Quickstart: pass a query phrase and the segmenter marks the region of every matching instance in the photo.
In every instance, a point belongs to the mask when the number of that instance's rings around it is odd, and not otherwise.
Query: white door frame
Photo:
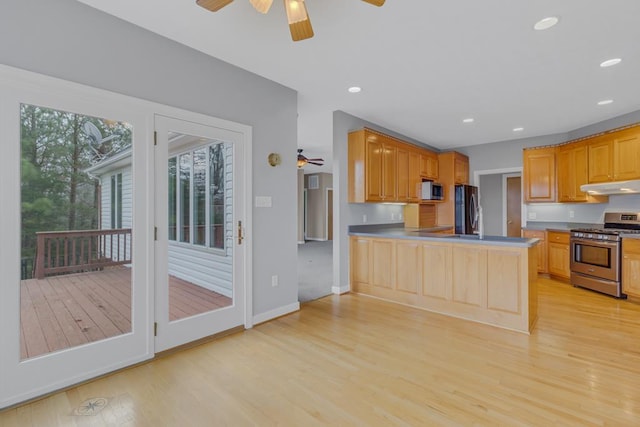
[[[162,351],[242,325],[250,327],[248,312],[246,268],[247,245],[251,244],[247,224],[247,212],[251,209],[250,197],[246,197],[246,176],[243,171],[249,168],[245,156],[246,128],[231,128],[217,119],[183,111],[179,117],[156,114],[155,119],[156,138],[155,183],[155,225],[157,229],[157,238],[155,242],[156,278],[156,309],[157,335],[155,339],[155,352]],[[233,199],[231,248],[233,263],[232,267],[233,301],[231,306],[199,314],[195,316],[169,322],[168,265],[167,203],[166,192],[168,156],[171,148],[166,137],[170,131],[204,138],[229,142],[233,144],[233,182],[232,195]],[[238,245],[238,220],[243,224],[243,241]]]
[[[153,262],[154,234],[154,162],[153,141],[154,115],[159,114],[183,119],[215,122],[218,127],[241,132],[244,138],[244,192],[245,202],[243,255],[245,260],[244,327],[253,327],[252,262],[252,127],[208,116],[11,67],[0,64],[0,141],[3,151],[0,161],[0,199],[7,208],[0,211],[0,268],[5,284],[13,280],[16,286],[0,286],[0,407],[3,408],[53,391],[154,357],[154,266]],[[25,103],[129,122],[134,125],[134,138],[133,151],[135,196],[138,208],[133,217],[135,234],[133,283],[136,287],[134,303],[140,306],[132,309],[132,333],[60,351],[50,355],[20,361],[19,323],[20,239],[20,152],[19,103]],[[125,348],[113,354],[110,346],[119,339]]]

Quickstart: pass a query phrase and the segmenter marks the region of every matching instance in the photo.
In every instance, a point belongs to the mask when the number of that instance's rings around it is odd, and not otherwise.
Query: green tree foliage
[[[31,258],[35,255],[36,232],[96,229],[98,225],[98,182],[83,171],[93,164],[130,146],[132,134],[130,126],[126,124],[32,105],[21,105],[21,146],[22,150],[21,171],[22,249],[22,256]],[[96,126],[104,138],[114,135],[115,137],[101,144],[94,144],[84,130],[84,124],[88,121]]]

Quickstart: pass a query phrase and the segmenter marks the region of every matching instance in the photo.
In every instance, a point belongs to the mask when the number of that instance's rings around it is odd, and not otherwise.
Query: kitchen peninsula
[[[474,235],[440,234],[438,228],[423,230],[406,229],[400,225],[362,225],[350,227],[350,282],[352,291],[408,305],[451,316],[530,334],[537,317],[537,239],[485,236],[481,239]]]

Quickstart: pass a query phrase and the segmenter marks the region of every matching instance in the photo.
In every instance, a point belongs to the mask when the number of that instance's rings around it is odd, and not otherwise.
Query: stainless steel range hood
[[[591,184],[585,184],[580,187],[581,191],[596,195],[626,194],[636,194],[640,193],[640,180],[629,180],[627,181],[621,181]]]

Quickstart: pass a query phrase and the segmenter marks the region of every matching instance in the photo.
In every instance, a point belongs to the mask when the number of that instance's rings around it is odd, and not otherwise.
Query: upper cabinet
[[[469,184],[469,160],[467,156],[457,152],[454,152],[454,184]]]
[[[426,150],[420,150],[422,151],[419,156],[420,158],[420,177],[430,180],[437,180],[439,176],[439,170],[438,155],[434,152]]]
[[[523,170],[524,196],[525,202],[556,202],[556,147],[548,147],[546,148],[536,148],[523,150]]]
[[[421,198],[422,166],[422,156],[436,154],[380,133],[366,128],[349,133],[348,140],[348,201],[352,203],[375,202],[419,202]],[[438,176],[437,155],[435,165],[431,164],[428,168],[430,176]]]
[[[439,168],[439,181],[442,185],[444,189],[444,198],[442,202],[437,205],[437,225],[455,225],[455,193],[454,188],[456,184],[469,184],[469,161],[467,155],[452,151],[438,154]]]
[[[596,183],[612,181],[621,181],[635,179],[640,179],[640,125],[629,128],[604,134],[587,140],[588,148],[588,179],[589,183]]]
[[[588,201],[588,194],[580,190],[580,186],[588,183],[588,161],[586,144],[582,141],[568,144],[558,147],[557,154],[557,178],[558,202],[584,202]]]

